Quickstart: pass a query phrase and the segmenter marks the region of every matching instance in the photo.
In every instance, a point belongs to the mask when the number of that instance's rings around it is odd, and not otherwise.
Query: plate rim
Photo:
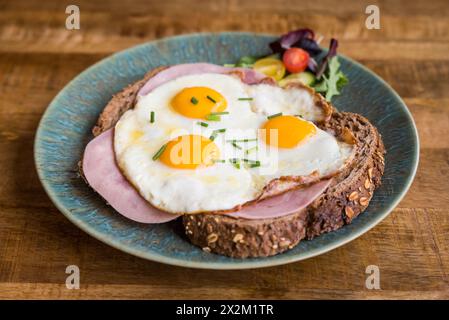
[[[258,36],[273,37],[275,34],[249,32],[227,31],[225,32],[203,32],[183,34],[152,40],[118,51],[103,58],[85,69],[64,85],[46,108],[39,121],[34,140],[33,149],[35,167],[41,184],[52,202],[63,215],[76,226],[94,238],[116,249],[143,259],[175,266],[200,269],[233,270],[251,269],[278,266],[304,260],[329,252],[354,240],[372,229],[388,216],[401,201],[407,193],[415,177],[419,162],[420,141],[416,124],[410,111],[405,103],[393,88],[377,74],[357,61],[342,54],[337,55],[352,63],[375,78],[391,92],[393,97],[402,107],[411,125],[415,144],[412,157],[412,170],[405,183],[405,187],[401,190],[384,210],[382,214],[378,215],[369,225],[363,226],[356,230],[350,235],[326,245],[321,248],[315,249],[298,256],[287,256],[271,260],[269,256],[261,259],[248,260],[236,259],[239,263],[229,262],[211,262],[183,260],[179,258],[168,257],[155,252],[138,250],[118,242],[111,237],[99,232],[88,224],[76,218],[72,214],[61,202],[51,189],[50,184],[44,175],[44,171],[41,167],[39,150],[43,150],[41,143],[44,130],[43,122],[56,107],[66,89],[82,76],[99,67],[108,60],[125,53],[139,49],[147,45],[166,41],[209,36]]]

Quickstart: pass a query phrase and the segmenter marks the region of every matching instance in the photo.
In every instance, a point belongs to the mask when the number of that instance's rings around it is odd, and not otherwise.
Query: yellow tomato
[[[265,75],[273,78],[277,81],[281,80],[284,77],[286,69],[282,61],[274,58],[264,58],[255,62],[253,66],[253,69]]]

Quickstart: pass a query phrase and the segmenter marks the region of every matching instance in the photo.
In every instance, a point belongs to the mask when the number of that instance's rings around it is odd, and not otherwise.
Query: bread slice
[[[182,219],[186,234],[192,243],[200,247],[205,251],[240,258],[269,256],[277,254],[292,248],[303,239],[311,239],[323,233],[336,230],[349,223],[367,207],[373,195],[374,190],[380,185],[384,169],[384,159],[385,149],[380,135],[375,127],[365,118],[359,114],[343,112],[335,112],[329,121],[319,124],[322,129],[328,131],[341,140],[354,143],[356,147],[354,161],[335,177],[327,190],[308,207],[296,213],[273,219],[250,220],[234,218],[228,215],[206,213],[202,214],[184,215]],[[130,85],[114,96],[105,107],[92,131],[95,137],[114,126],[124,112],[134,107],[137,93],[146,81],[166,67],[159,67],[146,74],[144,78]],[[82,176],[82,163],[80,169]]]
[[[273,219],[255,220],[237,219],[227,215],[204,214],[184,215],[183,220],[187,235],[191,242],[207,251],[238,258],[270,256],[277,254],[292,248],[305,238],[310,239],[323,233],[336,230],[349,223],[367,207],[375,189],[380,185],[384,169],[384,157],[385,149],[378,131],[366,118],[358,114],[342,112],[334,114],[329,122],[321,125],[322,129],[329,131],[342,140],[355,139],[356,149],[354,161],[337,176],[333,178],[332,183],[323,194],[305,209],[293,214]]]

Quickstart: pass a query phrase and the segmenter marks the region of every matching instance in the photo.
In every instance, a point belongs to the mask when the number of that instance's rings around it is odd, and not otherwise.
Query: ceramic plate
[[[279,265],[312,257],[336,248],[362,235],[386,217],[402,198],[410,186],[417,167],[419,145],[416,128],[410,113],[404,103],[391,87],[376,75],[358,63],[346,57],[340,57],[342,68],[351,82],[333,102],[339,110],[357,112],[368,118],[380,131],[386,146],[386,166],[382,186],[376,191],[368,209],[350,224],[335,232],[323,235],[310,241],[304,241],[288,252],[267,258],[235,259],[204,252],[187,241],[182,232],[179,221],[158,225],[144,225],[127,220],[117,213],[86,185],[77,173],[77,165],[86,144],[92,137],[91,130],[99,114],[112,95],[127,85],[141,78],[148,70],[161,65],[169,65],[190,62],[233,63],[242,56],[269,54],[268,44],[274,36],[246,33],[219,33],[186,35],[150,42],[113,55],[88,68],[67,85],[54,99],[43,116],[38,129],[35,142],[35,158],[38,174],[46,191],[59,210],[76,225],[94,237],[118,249],[143,258],[169,264],[187,267],[215,269],[234,269],[253,268]]]

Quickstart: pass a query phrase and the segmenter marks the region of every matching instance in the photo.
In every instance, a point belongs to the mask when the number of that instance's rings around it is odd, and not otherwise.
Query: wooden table
[[[1,0],[0,5],[0,175],[0,298],[62,298],[66,299],[135,298],[218,298],[222,299],[243,298],[343,298],[347,299],[366,298],[449,298],[449,18],[449,5],[448,1],[356,1],[336,0],[289,1],[267,0],[241,1],[170,1],[122,1],[76,1],[81,11],[81,30],[65,30],[65,8],[72,1]],[[33,163],[33,140],[40,117],[51,100],[66,83],[87,67],[112,53],[149,40],[184,33],[205,31],[242,30],[278,34],[301,26],[310,26],[328,38],[335,35],[340,41],[341,52],[359,61],[388,81],[407,103],[416,121],[421,141],[421,158],[417,176],[408,194],[391,215],[370,232],[345,246],[316,258],[279,267],[239,271],[220,271],[185,269],[142,260],[109,247],[89,236],[70,223],[53,205],[40,185]],[[376,2],[381,9],[381,30],[365,29],[365,7]],[[380,266],[381,290],[368,290],[365,286],[365,268],[371,264]],[[77,264],[81,271],[81,289],[66,290],[66,265]]]

